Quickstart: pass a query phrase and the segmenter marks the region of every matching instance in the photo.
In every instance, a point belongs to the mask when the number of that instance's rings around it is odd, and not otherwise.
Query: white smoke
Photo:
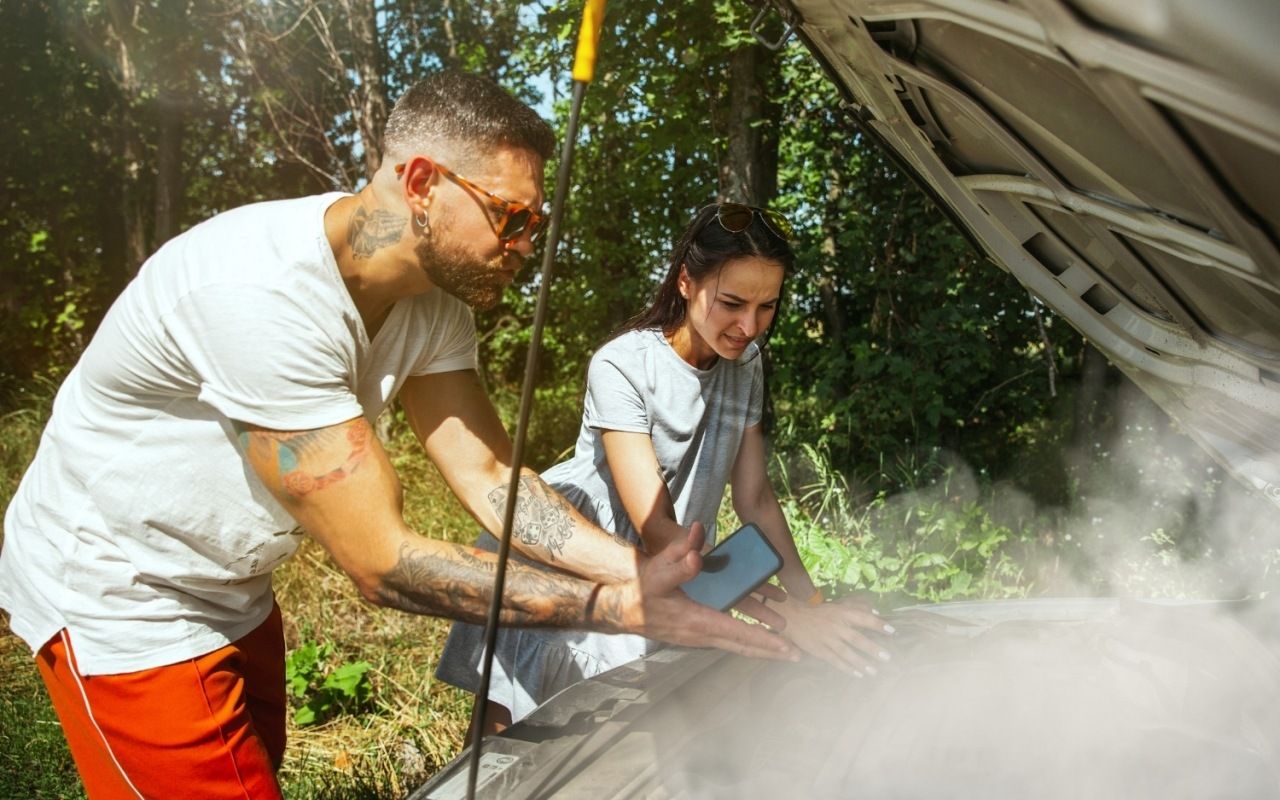
[[[1280,536],[1274,507],[1228,476],[1149,405],[1130,402],[1113,441],[1098,445],[1081,472],[1070,509],[1040,507],[1010,483],[984,495],[972,470],[952,462],[944,480],[888,499],[879,516],[902,519],[914,509],[981,499],[993,517],[1036,532],[1026,553],[1032,598],[958,603],[888,614],[900,633],[886,641],[895,660],[874,679],[854,680],[821,665],[757,666],[751,678],[701,675],[680,699],[663,702],[665,727],[654,733],[661,796],[688,798],[1159,798],[1277,798],[1280,786]],[[720,690],[718,680],[738,683],[733,692]]]
[[[1238,485],[1149,409],[1139,405],[1117,424],[1118,437],[1095,447],[1071,490],[1071,508],[1040,507],[1010,483],[986,492],[973,472],[953,462],[944,479],[884,501],[880,521],[909,517],[915,509],[983,502],[992,519],[1029,533],[1022,545],[1029,596],[882,610],[898,631],[882,641],[894,657],[873,677],[857,679],[818,663],[789,664],[740,658],[712,651],[664,651],[569,689],[531,716],[505,745],[520,757],[509,780],[491,796],[638,797],[690,800],[931,800],[942,797],[993,800],[1262,800],[1280,797],[1280,593],[1276,592],[1280,539],[1274,508]],[[819,524],[869,524],[856,509],[827,505]],[[563,740],[555,763],[539,747]]]

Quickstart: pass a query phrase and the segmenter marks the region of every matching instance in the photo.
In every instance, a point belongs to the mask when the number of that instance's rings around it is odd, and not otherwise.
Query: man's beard
[[[477,310],[486,310],[497,304],[510,280],[510,273],[504,265],[505,256],[500,256],[487,260],[476,257],[457,246],[446,244],[438,227],[429,235],[421,237],[415,248],[420,268],[432,283]]]

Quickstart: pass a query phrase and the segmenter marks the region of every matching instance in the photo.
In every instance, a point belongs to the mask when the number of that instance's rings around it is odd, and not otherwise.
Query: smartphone
[[[722,611],[729,609],[776,573],[782,566],[782,558],[756,525],[748,523],[723,540],[704,556],[701,573],[680,587],[691,599]]]

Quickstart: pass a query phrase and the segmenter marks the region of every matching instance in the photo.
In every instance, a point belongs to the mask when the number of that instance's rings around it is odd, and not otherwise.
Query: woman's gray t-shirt
[[[639,542],[639,536],[621,503],[604,451],[603,432],[609,430],[649,434],[680,525],[687,527],[697,520],[706,528],[708,543],[715,542],[716,517],[745,429],[760,422],[763,399],[763,374],[759,348],[752,342],[737,361],[718,360],[710,369],[700,370],[683,360],[657,328],[626,332],[602,346],[590,361],[582,422],[573,457],[543,472],[543,478],[600,527]]]
[[[679,357],[658,329],[626,332],[602,346],[590,362],[581,428],[573,457],[543,472],[543,478],[597,525],[639,543],[639,537],[618,496],[603,448],[603,431],[610,430],[649,434],[680,525],[687,527],[695,521],[703,523],[709,544],[715,540],[717,512],[746,428],[759,423],[763,401],[763,369],[759,350],[753,342],[737,361],[720,360],[708,370],[698,370]],[[637,635],[611,635],[586,631],[502,628],[498,633],[489,697],[510,709],[516,722],[561,689],[644,655],[657,644]],[[482,627],[460,622],[453,625],[436,673],[441,680],[473,692],[478,689],[483,639]],[[496,551],[497,541],[485,532],[477,545]]]

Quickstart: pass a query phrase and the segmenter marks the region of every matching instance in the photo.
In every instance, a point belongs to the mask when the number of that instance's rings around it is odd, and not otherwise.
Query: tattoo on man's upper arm
[[[522,475],[519,480],[513,528],[514,532],[525,545],[545,547],[552,559],[563,554],[564,547],[573,534],[573,519],[566,501],[536,475]],[[508,487],[504,485],[491,490],[488,497],[491,506],[500,519],[504,518],[508,495]]]
[[[362,418],[343,425],[305,431],[276,431],[235,423],[241,445],[251,461],[274,466],[281,490],[294,497],[301,497],[334,484],[355,473],[370,451],[372,440],[372,429]],[[344,445],[347,451],[344,460],[336,466],[324,463],[320,457],[326,452],[339,452]]]
[[[377,250],[395,243],[400,239],[408,218],[384,209],[375,209],[371,211],[362,206],[354,211],[349,222],[348,241],[354,256],[360,258],[371,257]]]

